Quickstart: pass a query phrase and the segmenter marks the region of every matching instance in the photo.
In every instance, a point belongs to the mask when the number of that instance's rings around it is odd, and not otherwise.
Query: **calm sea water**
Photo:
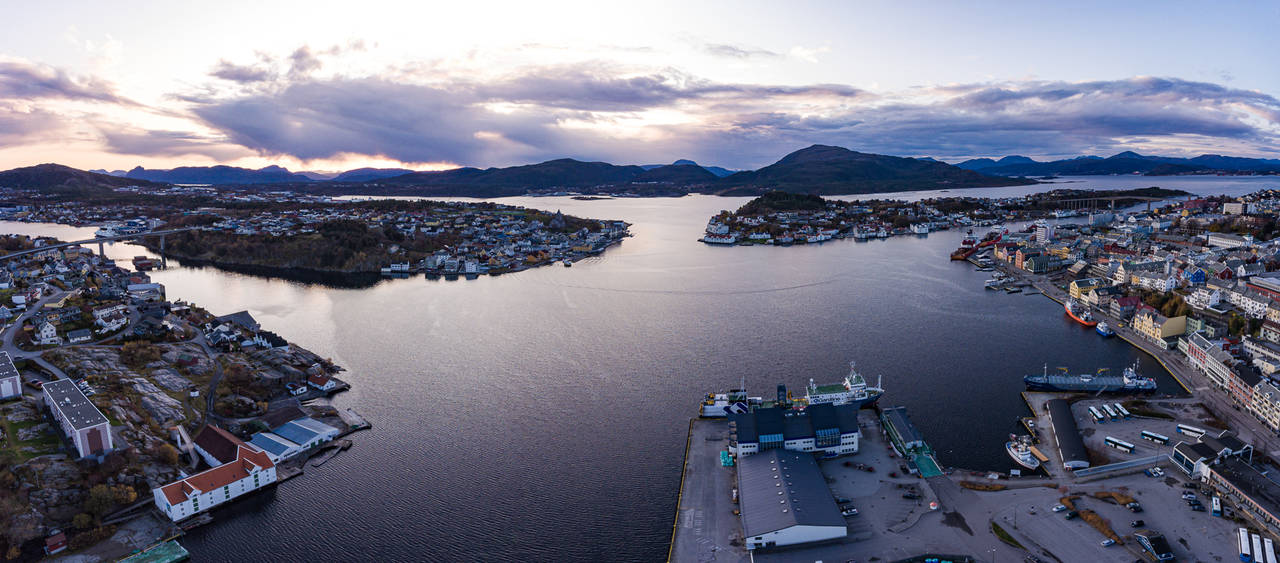
[[[768,396],[779,382],[800,393],[805,382],[839,382],[851,360],[872,380],[883,375],[884,405],[904,404],[946,465],[980,469],[1008,469],[1002,444],[1025,408],[1020,377],[1049,365],[1080,371],[1138,363],[1145,373],[1158,374],[1156,363],[1117,339],[1106,340],[1064,317],[1060,306],[1044,297],[983,291],[984,274],[947,259],[963,235],[958,231],[869,242],[835,241],[813,246],[724,248],[695,243],[711,213],[740,206],[747,198],[700,197],[580,201],[563,198],[510,198],[503,202],[632,222],[634,236],[600,256],[577,263],[476,280],[392,279],[364,289],[331,288],[182,266],[154,273],[173,299],[188,299],[220,314],[247,309],[267,328],[344,366],[354,389],[334,400],[363,414],[376,428],[355,435],[356,447],[270,493],[216,512],[218,523],[196,530],[182,541],[199,561],[398,561],[402,560],[537,561],[662,560],[669,540],[687,425],[702,394],[745,384]],[[1073,187],[1140,187],[1155,184],[1201,193],[1244,193],[1280,184],[1266,179],[1198,178],[1160,179],[1117,177],[1067,184]],[[0,231],[88,238],[94,229],[0,222]],[[934,195],[1016,195],[1046,189],[1040,186],[893,195],[913,199]],[[119,260],[145,252],[123,243],[107,250]],[[1161,372],[1162,389],[1177,387]]]

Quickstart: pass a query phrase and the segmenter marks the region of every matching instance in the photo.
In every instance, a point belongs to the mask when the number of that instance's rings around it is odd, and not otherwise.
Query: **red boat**
[[[1084,307],[1080,305],[1073,300],[1068,300],[1064,305],[1065,311],[1071,318],[1084,325],[1090,327],[1095,327],[1098,323],[1092,319],[1091,313]]]
[[[965,260],[977,252],[978,248],[971,248],[961,247],[955,251],[950,256],[951,260]]]

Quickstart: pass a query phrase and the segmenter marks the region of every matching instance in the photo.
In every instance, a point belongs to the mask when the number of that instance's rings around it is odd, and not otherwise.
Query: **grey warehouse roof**
[[[7,352],[0,352],[0,380],[19,376],[18,372],[12,360]]]
[[[745,537],[752,537],[798,525],[817,526],[846,527],[847,523],[837,507],[825,480],[812,454],[787,451],[782,449],[773,449],[759,454],[740,457],[738,461],[738,482],[741,514]]]
[[[53,404],[50,408],[55,408],[65,416],[76,430],[87,428],[108,422],[107,418],[88,399],[71,379],[60,379],[43,384],[42,388],[48,398]]]
[[[1064,399],[1051,399],[1047,404],[1051,423],[1064,464],[1074,461],[1082,461],[1089,464],[1089,457],[1079,432],[1069,403]]]

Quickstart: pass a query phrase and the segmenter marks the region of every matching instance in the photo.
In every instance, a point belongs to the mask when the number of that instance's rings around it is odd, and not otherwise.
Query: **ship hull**
[[[1073,312],[1069,306],[1064,306],[1064,312],[1074,320],[1086,326],[1091,327],[1096,327],[1098,321],[1087,320],[1077,315]]]
[[[1039,461],[1033,458],[1029,461],[1022,458],[1016,453],[1012,442],[1006,442],[1006,451],[1015,462],[1024,468],[1034,471],[1040,467]]]
[[[1027,391],[1068,392],[1091,392],[1114,393],[1139,393],[1154,392],[1156,388],[1127,387],[1122,384],[1090,383],[1084,383],[1050,382],[1032,378],[1028,375],[1024,380]]]

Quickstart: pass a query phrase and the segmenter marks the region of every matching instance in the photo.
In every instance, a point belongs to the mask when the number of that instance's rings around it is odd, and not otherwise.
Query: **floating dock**
[[[127,557],[120,559],[117,563],[172,563],[186,560],[190,558],[190,553],[175,540],[169,540]]]

